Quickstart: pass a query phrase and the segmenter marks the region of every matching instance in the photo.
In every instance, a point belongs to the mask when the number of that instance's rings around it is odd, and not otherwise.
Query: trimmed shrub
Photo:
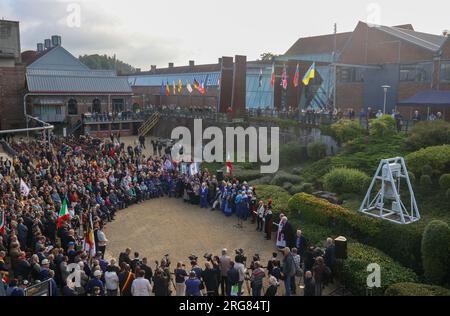
[[[276,173],[276,174],[272,179],[270,184],[273,185],[282,186],[284,183],[289,182],[293,184],[298,184],[301,182],[301,178],[298,176],[290,174],[284,171],[280,171]]]
[[[405,141],[405,145],[409,150],[413,151],[432,146],[437,146],[446,144],[450,144],[450,123],[442,120],[437,121],[425,121],[416,123],[410,132],[408,137]]]
[[[338,276],[353,295],[366,295],[368,271],[367,270],[368,265],[372,263],[377,263],[381,269],[381,278],[382,280],[380,288],[374,288],[371,292],[375,295],[383,295],[388,287],[394,284],[405,282],[418,282],[417,275],[411,270],[404,267],[390,257],[377,249],[358,243],[348,243],[348,258],[342,261],[341,266],[338,270]]]
[[[444,221],[434,220],[429,223],[424,230],[421,248],[422,250],[422,260],[425,279],[432,284],[444,284],[447,280],[449,274],[450,258],[450,228]]]
[[[291,172],[292,174],[296,175],[300,175],[302,168],[298,167],[294,168],[293,168]]]
[[[416,174],[421,174],[422,168],[426,165],[430,165],[431,168],[436,171],[438,175],[450,172],[450,145],[444,145],[442,146],[430,147],[408,154],[405,159],[409,170]]]
[[[326,154],[327,148],[325,143],[318,141],[317,142],[313,142],[307,145],[307,154],[309,158],[315,161],[317,161],[321,159],[326,157]]]
[[[315,162],[301,170],[300,175],[301,178],[306,182],[315,183],[322,177],[332,169],[332,158],[328,157]]]
[[[439,184],[441,188],[441,189],[446,190],[450,189],[450,174],[444,174],[440,177],[439,182]]]
[[[396,121],[395,120],[392,116],[388,115],[384,115],[379,118],[375,119],[370,122],[370,129],[369,131],[370,135],[379,138],[386,138],[393,135],[397,133],[396,125]]]
[[[249,184],[252,185],[269,185],[273,177],[271,176],[265,176],[260,178],[259,178],[255,180],[250,181]]]
[[[241,181],[250,181],[258,179],[263,177],[265,175],[261,173],[260,170],[259,170],[239,169],[234,172],[233,171],[233,176],[240,180]]]
[[[302,186],[302,192],[304,192],[310,194],[313,192],[313,185],[310,183],[304,183]]]
[[[446,192],[446,197],[449,201],[450,199],[450,187]]]
[[[385,296],[450,296],[450,290],[439,286],[424,284],[414,283],[410,283],[400,283],[394,284],[388,287],[385,293]]]
[[[331,131],[331,136],[337,140],[341,144],[355,139],[359,137],[367,131],[356,121],[347,119],[342,119],[337,122],[331,125],[330,129]]]
[[[304,184],[300,184],[302,185],[294,185],[289,189],[289,193],[292,195],[294,195],[298,193],[304,192],[303,190]]]
[[[415,184],[416,182],[416,178],[414,173],[410,172],[408,172],[408,175],[410,180],[412,184]]]
[[[420,184],[422,188],[422,189],[429,190],[433,184],[430,176],[428,175],[422,175],[420,178]]]
[[[299,220],[329,227],[336,235],[342,235],[356,239],[362,243],[378,248],[405,266],[410,268],[418,273],[422,273],[421,256],[421,251],[422,227],[417,222],[406,226],[376,219],[351,211],[341,206],[335,205],[325,200],[317,198],[305,193],[295,194],[290,200],[288,204],[291,214],[299,214]]]
[[[268,185],[260,185],[256,187],[256,193],[259,200],[263,200],[266,204],[270,198],[273,200],[273,207],[274,211],[288,211],[288,202],[291,196],[287,191],[282,188],[278,186]]]
[[[306,147],[306,146],[302,145],[297,142],[290,142],[286,144],[281,146],[280,147],[280,155],[279,153],[280,161],[280,166],[285,167],[283,166],[288,166],[302,162],[306,161],[308,158]]]
[[[431,176],[433,173],[433,168],[429,165],[427,164],[423,166],[421,172],[422,175],[427,175]]]
[[[364,173],[360,171],[355,169],[341,168],[336,168],[324,176],[324,185],[326,190],[341,194],[344,193],[363,193],[366,191],[370,178]]]
[[[287,191],[289,191],[289,190],[293,185],[293,184],[289,182],[285,182],[282,187]]]

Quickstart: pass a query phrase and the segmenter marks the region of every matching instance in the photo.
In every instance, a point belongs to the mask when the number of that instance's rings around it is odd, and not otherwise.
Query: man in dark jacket
[[[130,248],[126,248],[125,252],[120,253],[119,258],[119,266],[122,266],[122,263],[125,263],[131,266],[131,261],[130,257],[129,257],[131,253],[131,249]]]
[[[202,278],[205,284],[208,296],[218,296],[218,285],[219,287],[218,280],[219,271],[218,269],[213,267],[213,266],[210,262],[206,262],[205,265],[205,270],[203,270],[202,274]]]
[[[234,261],[230,261],[230,267],[227,273],[228,288],[229,292],[228,291],[227,296],[231,296],[231,291],[233,286],[237,286],[239,281],[239,274],[238,270],[234,268]]]
[[[292,226],[289,222],[286,216],[285,218],[286,220],[281,231],[286,241],[286,247],[287,247],[291,249],[295,247],[296,246],[295,244],[296,238],[294,230]]]

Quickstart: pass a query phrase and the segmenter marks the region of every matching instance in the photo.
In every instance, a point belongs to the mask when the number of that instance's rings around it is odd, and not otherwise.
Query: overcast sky
[[[147,71],[153,63],[162,68],[172,61],[177,65],[186,65],[190,59],[198,63],[216,63],[219,56],[247,55],[250,60],[255,60],[262,52],[284,53],[298,38],[331,33],[335,22],[338,26],[338,32],[352,31],[359,20],[386,25],[413,24],[416,30],[440,35],[444,29],[450,29],[450,1],[436,0],[377,0],[316,0],[310,1],[296,0],[96,0],[0,0],[0,18],[20,21],[22,50],[36,49],[36,43],[55,34],[61,35],[63,46],[75,55],[99,53],[111,55],[115,53],[119,59]]]

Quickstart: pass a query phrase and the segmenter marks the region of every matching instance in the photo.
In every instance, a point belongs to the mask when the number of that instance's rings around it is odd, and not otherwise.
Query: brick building
[[[354,31],[349,33],[341,33],[300,39],[284,55],[277,58],[276,62],[279,76],[282,67],[287,66],[289,76],[293,75],[297,63],[299,63],[303,74],[312,62],[316,62],[318,76],[309,87],[301,86],[296,90],[291,86],[284,92],[277,84],[275,87],[275,107],[281,108],[285,105],[306,107],[308,106],[326,108],[336,107],[342,109],[353,108],[357,112],[370,107],[376,110],[384,108],[384,85],[390,86],[386,95],[386,111],[390,113],[399,102],[426,90],[450,90],[450,41],[448,36],[429,34],[415,31],[412,25],[404,25],[392,27],[375,25],[359,22]],[[410,116],[415,106],[399,107],[405,117]],[[444,111],[447,118],[450,118],[450,111],[443,108],[433,108],[433,111]]]

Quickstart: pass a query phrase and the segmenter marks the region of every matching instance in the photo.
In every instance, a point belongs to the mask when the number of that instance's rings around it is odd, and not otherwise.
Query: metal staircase
[[[138,135],[141,136],[146,136],[159,122],[160,117],[160,113],[159,112],[155,112],[142,124],[138,130]]]

